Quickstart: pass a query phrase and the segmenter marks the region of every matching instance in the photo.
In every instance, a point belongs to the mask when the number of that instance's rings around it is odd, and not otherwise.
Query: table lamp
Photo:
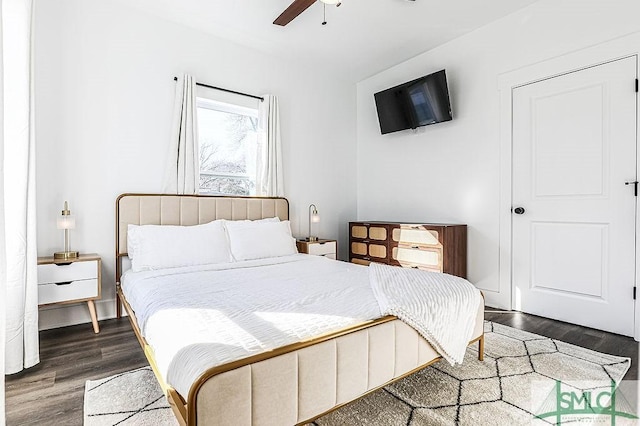
[[[71,251],[69,247],[69,230],[75,228],[75,217],[71,215],[71,213],[68,207],[68,202],[65,200],[63,209],[60,216],[58,216],[57,221],[57,229],[61,229],[64,230],[64,251],[54,253],[54,259],[76,259],[79,255],[79,251]]]
[[[309,232],[308,241],[316,241],[319,239],[315,236],[312,236],[312,223],[316,223],[320,222],[320,217],[318,213],[317,207],[313,204],[312,203],[309,207]]]

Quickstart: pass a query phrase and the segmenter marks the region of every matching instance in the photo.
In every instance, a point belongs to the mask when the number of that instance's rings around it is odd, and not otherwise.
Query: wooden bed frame
[[[121,194],[116,201],[116,291],[117,317],[121,318],[121,305],[125,309],[137,338],[180,425],[224,424],[233,419],[234,424],[274,423],[272,419],[251,417],[257,402],[250,401],[249,413],[235,412],[234,402],[254,399],[255,392],[243,397],[241,392],[229,399],[225,393],[215,391],[228,389],[230,381],[244,370],[250,369],[250,382],[259,376],[254,370],[261,371],[258,366],[266,366],[295,356],[297,376],[305,374],[298,360],[331,344],[336,352],[336,364],[340,363],[335,347],[347,346],[348,340],[359,339],[364,332],[370,342],[376,341],[372,336],[380,334],[382,330],[392,330],[397,346],[401,336],[418,334],[392,315],[365,322],[339,331],[319,336],[313,339],[285,346],[229,363],[211,368],[202,374],[192,386],[186,399],[165,382],[157,367],[153,350],[141,333],[134,311],[124,296],[120,284],[124,260],[127,256],[126,247],[126,230],[128,224],[195,225],[217,219],[240,220],[278,216],[283,220],[289,220],[288,202],[285,198],[262,197],[225,197],[186,195],[148,194]],[[301,401],[305,401],[304,384],[298,377],[295,406],[297,411],[288,423],[303,424],[310,422],[338,408],[418,371],[442,359],[425,340],[418,336],[422,342],[418,342],[415,366],[406,367],[389,380],[372,385],[365,391],[328,405],[315,407],[315,402],[311,411],[300,409]],[[484,335],[482,323],[484,306],[480,306],[474,337],[469,344],[478,343],[479,360],[483,360],[484,348]],[[183,215],[183,209],[197,206],[197,219]],[[226,205],[232,203],[231,210],[218,211],[217,200]],[[369,348],[373,343],[367,343],[368,359],[374,359],[378,355]],[[215,211],[212,215],[202,211],[203,207],[213,207]],[[159,214],[142,214],[144,208],[153,212],[156,207]],[[275,211],[269,207],[271,202],[282,207],[275,207]],[[230,411],[217,417],[217,411]],[[271,398],[271,394],[266,390],[266,398]],[[405,337],[410,343],[413,337]],[[281,418],[276,423],[283,423]]]

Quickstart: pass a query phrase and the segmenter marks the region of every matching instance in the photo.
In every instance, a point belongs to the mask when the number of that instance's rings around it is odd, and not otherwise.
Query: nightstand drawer
[[[62,302],[67,302],[98,297],[98,280],[96,279],[77,280],[69,282],[62,282],[58,284],[52,283],[39,285],[38,290],[38,304],[41,305]],[[87,262],[91,264],[95,266],[94,262]]]
[[[308,254],[313,255],[321,255],[319,256],[330,254],[336,254],[336,241],[329,241],[322,243],[310,243],[308,246]]]
[[[98,261],[84,261],[82,262],[75,262],[63,265],[59,264],[42,264],[38,266],[38,285],[53,283],[68,282],[82,280],[93,279],[97,279],[98,275]]]

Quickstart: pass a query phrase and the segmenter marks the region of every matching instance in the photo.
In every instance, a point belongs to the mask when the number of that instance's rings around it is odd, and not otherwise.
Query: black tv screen
[[[451,120],[452,116],[445,70],[437,72],[374,94],[382,134],[385,134]]]

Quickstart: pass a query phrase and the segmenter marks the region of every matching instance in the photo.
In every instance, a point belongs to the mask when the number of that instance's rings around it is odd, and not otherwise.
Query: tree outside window
[[[256,162],[259,147],[257,142],[258,120],[258,110],[198,98],[197,105],[200,159],[200,193],[216,195],[256,195]]]

